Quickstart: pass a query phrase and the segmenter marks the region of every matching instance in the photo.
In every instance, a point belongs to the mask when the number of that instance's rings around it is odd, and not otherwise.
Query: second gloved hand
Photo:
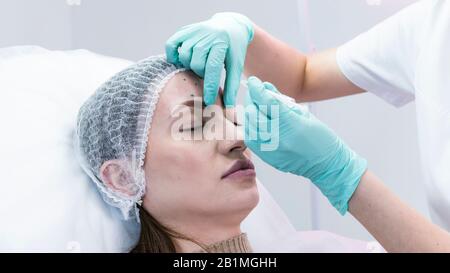
[[[280,92],[271,84],[261,82],[257,77],[249,77],[248,82],[249,91],[246,98],[245,117],[245,142],[248,147],[265,162],[282,171],[288,172],[308,178],[315,184],[341,214],[345,214],[348,209],[348,203],[360,180],[367,167],[367,161],[355,153],[329,128],[308,111],[303,110],[298,106],[288,105],[272,94]]]
[[[206,106],[215,103],[218,94],[218,90],[220,83],[222,70],[225,64],[226,74],[224,92],[224,102],[226,106],[235,106],[236,92],[239,88],[241,75],[243,70],[247,47],[251,40],[253,39],[254,31],[252,22],[246,17],[237,13],[225,12],[227,13],[217,13],[209,20],[185,26],[168,39],[166,43],[166,50],[167,60],[172,63],[180,64],[184,67],[193,71],[199,76],[204,78],[204,99]]]

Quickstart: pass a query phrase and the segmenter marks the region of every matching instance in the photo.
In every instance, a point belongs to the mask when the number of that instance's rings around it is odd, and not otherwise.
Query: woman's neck
[[[227,240],[238,236],[242,234],[242,232],[239,225],[237,226],[228,228],[212,229],[194,233],[190,232],[190,235],[184,232],[183,234],[189,238],[195,240],[195,242],[190,241],[182,239],[174,238],[174,242],[176,247],[177,252],[183,253],[190,252],[197,252],[203,248],[194,242],[200,243],[204,247],[215,244],[219,242]]]

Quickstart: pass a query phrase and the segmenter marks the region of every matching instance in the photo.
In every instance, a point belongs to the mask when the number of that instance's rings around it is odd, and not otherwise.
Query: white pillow
[[[99,55],[85,50],[63,51],[51,51],[35,46],[23,46],[0,49],[0,123],[2,132],[0,142],[1,154],[0,165],[2,177],[0,183],[3,195],[0,199],[0,216],[2,220],[0,227],[0,251],[67,252],[125,252],[134,246],[138,238],[139,228],[137,224],[119,220],[118,211],[104,203],[93,184],[77,164],[72,148],[72,136],[79,107],[97,87],[111,76],[129,65],[130,61]],[[286,216],[260,182],[261,201],[258,206],[243,223],[243,230],[247,232],[255,251],[264,251],[278,235],[285,234],[295,231]]]

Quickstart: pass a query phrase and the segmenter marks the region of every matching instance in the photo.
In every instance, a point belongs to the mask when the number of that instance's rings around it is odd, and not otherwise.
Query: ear
[[[129,196],[133,196],[133,190],[134,186],[133,182],[133,178],[131,175],[131,173],[127,167],[129,165],[122,160],[115,159],[109,160],[104,162],[100,168],[100,177],[103,182],[107,187],[113,191]]]

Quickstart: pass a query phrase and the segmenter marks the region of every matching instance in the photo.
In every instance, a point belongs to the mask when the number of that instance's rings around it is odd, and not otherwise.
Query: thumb
[[[254,76],[252,76],[247,79],[248,89],[251,97],[253,101],[256,105],[277,105],[278,101],[275,97],[270,94],[272,92],[276,92],[280,93],[277,91],[273,91],[270,89],[266,88],[266,84],[265,84],[258,78]]]
[[[276,93],[281,94],[278,90],[272,83],[269,82],[265,82],[263,83],[265,88]]]

